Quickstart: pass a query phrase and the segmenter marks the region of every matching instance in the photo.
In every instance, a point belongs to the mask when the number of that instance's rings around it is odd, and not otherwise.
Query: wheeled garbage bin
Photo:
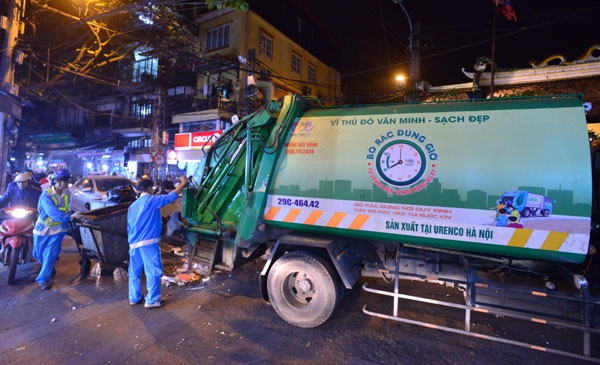
[[[131,202],[128,202],[88,211],[79,214],[78,220],[73,228],[73,235],[81,255],[81,275],[87,275],[91,264],[90,259],[100,262],[102,269],[110,270],[120,267],[127,266],[129,255],[128,253],[129,247],[127,239],[127,214],[128,208]]]

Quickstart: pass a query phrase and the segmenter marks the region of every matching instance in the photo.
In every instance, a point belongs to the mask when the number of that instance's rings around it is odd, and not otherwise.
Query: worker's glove
[[[79,212],[76,212],[71,215],[71,220],[81,220],[84,216],[83,214]]]

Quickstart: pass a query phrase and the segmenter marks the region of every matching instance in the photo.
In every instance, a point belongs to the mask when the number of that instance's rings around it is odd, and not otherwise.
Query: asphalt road
[[[362,313],[362,306],[391,311],[391,301],[365,292],[357,288],[349,293],[329,320],[318,328],[302,329],[288,325],[259,297],[258,278],[263,263],[259,258],[230,273],[215,273],[204,284],[163,287],[163,295],[169,295],[165,308],[148,310],[140,306],[129,306],[126,277],[106,275],[79,280],[78,252],[72,240],[68,236],[64,242],[53,290],[41,291],[33,280],[39,269],[37,262],[30,262],[18,268],[19,285],[6,285],[6,267],[0,268],[0,364],[248,364],[548,364],[579,364],[585,361],[461,335],[372,317]],[[508,327],[506,323],[499,323],[499,330],[545,342],[569,342],[573,339],[565,330],[554,328],[546,329],[550,334],[531,332],[524,327]],[[405,288],[409,294],[455,296],[455,290],[438,286],[424,288],[422,284],[407,283]],[[401,309],[410,318],[419,319],[437,314],[421,305],[407,306]],[[170,247],[166,246],[163,255],[167,275],[183,263],[182,258],[167,253]],[[460,314],[442,313],[441,322],[454,322],[460,319]],[[481,326],[493,325],[485,322]]]

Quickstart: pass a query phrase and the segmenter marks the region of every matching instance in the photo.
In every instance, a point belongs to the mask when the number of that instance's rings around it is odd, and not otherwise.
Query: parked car
[[[125,192],[129,192],[129,198],[137,196],[137,192],[132,182],[128,178],[120,176],[93,176],[88,176],[78,180],[71,188],[71,206],[73,210],[81,212],[99,208],[106,206],[115,204],[121,202],[108,194],[112,190],[114,195],[114,191]]]

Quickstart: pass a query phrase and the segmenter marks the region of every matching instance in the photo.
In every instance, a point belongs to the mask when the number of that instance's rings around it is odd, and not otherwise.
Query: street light
[[[406,86],[406,78],[402,75],[397,75],[395,78],[395,88],[398,90],[403,90]]]

